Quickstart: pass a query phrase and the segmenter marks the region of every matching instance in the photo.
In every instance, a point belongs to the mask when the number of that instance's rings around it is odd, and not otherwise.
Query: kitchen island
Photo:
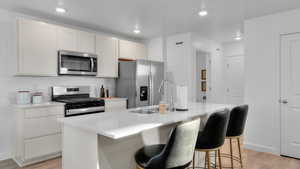
[[[166,143],[170,131],[177,123],[199,117],[203,121],[207,119],[208,115],[219,110],[232,107],[231,105],[203,103],[189,103],[189,110],[182,112],[183,111],[168,112],[164,114],[157,113],[151,114],[144,114],[134,113],[129,110],[121,112],[112,112],[67,118],[59,119],[63,124],[63,139],[62,168],[65,169],[131,169],[135,168],[134,153],[140,148],[145,145]]]

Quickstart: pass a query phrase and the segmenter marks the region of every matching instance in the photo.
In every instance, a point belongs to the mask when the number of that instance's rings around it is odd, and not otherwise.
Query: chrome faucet
[[[168,83],[172,85],[173,88],[175,84],[167,80],[163,80],[160,85],[158,92],[160,93],[160,96],[162,99],[163,95],[163,90],[162,90],[164,86],[168,84]],[[169,111],[173,112],[174,110],[175,112],[174,104],[174,100],[173,91],[172,89],[171,95],[169,106]]]

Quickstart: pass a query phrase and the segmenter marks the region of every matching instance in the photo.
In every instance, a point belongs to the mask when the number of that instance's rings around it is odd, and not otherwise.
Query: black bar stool
[[[228,109],[222,111],[214,113],[209,117],[205,126],[203,130],[199,132],[195,149],[195,152],[201,152],[205,152],[205,168],[206,168],[210,169],[211,167],[210,152],[214,151],[219,154],[219,163],[220,169],[222,169],[222,164],[220,156],[220,149],[224,143],[228,124],[230,114]],[[193,162],[193,166],[192,164],[193,169],[195,168],[195,153],[194,152]]]
[[[242,105],[233,108],[230,113],[230,117],[229,121],[226,135],[225,139],[229,139],[230,149],[230,154],[222,153],[221,156],[224,157],[230,158],[231,162],[231,167],[225,167],[233,169],[234,167],[233,163],[236,161],[240,163],[241,168],[243,168],[243,164],[241,148],[241,140],[240,140],[243,134],[246,122],[248,111],[248,105]],[[236,138],[238,145],[239,157],[234,156],[233,153],[233,149],[232,140]]]
[[[200,119],[198,119],[186,122],[179,124],[176,128],[172,130],[167,144],[162,144],[156,145],[146,146],[137,151],[135,155],[135,160],[137,164],[137,169],[183,169],[187,168],[190,164],[193,158],[194,149],[195,147],[200,125]]]

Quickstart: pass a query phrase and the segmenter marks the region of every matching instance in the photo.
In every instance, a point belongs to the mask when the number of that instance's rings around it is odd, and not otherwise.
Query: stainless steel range
[[[65,117],[80,115],[90,114],[95,113],[100,113],[105,111],[105,104],[104,100],[96,98],[91,98],[89,92],[90,94],[90,90],[89,86],[56,86],[52,87],[52,101],[67,103],[65,105]]]

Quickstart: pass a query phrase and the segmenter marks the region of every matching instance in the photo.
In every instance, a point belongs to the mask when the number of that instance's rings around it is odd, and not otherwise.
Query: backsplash
[[[110,96],[114,96],[115,94],[115,80],[113,79],[107,79],[92,77],[70,76],[62,76],[60,77],[15,77],[13,78],[15,82],[10,85],[15,85],[15,91],[10,91],[9,96],[8,95],[11,104],[15,104],[16,102],[16,95],[17,91],[30,91],[31,93],[36,92],[42,92],[43,94],[43,100],[46,101],[50,101],[51,99],[51,86],[90,86],[91,92],[90,90],[90,95],[93,97],[99,96],[99,89],[96,88],[100,88],[103,85],[105,89],[109,89]],[[17,84],[22,84],[20,85],[16,85]]]

